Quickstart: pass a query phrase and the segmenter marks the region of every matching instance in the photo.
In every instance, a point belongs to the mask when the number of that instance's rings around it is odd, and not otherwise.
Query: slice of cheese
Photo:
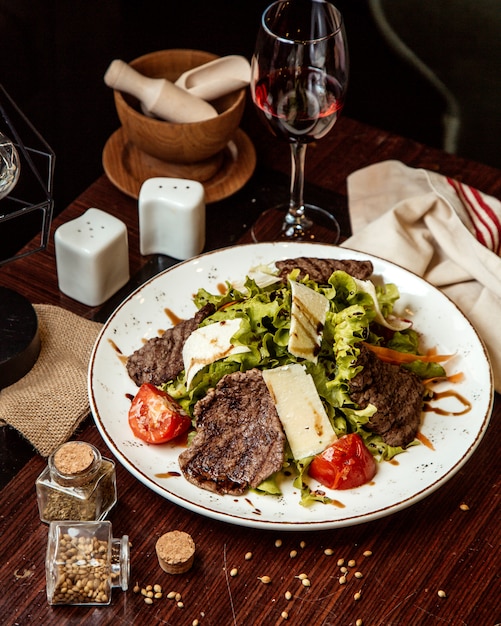
[[[288,351],[295,356],[317,363],[320,346],[327,313],[329,309],[329,300],[322,294],[313,290],[305,285],[295,281],[290,281],[292,297],[290,333],[288,345]]]
[[[335,441],[337,437],[328,418],[312,378],[300,364],[292,364],[268,370],[263,370],[263,377],[274,402],[293,455],[295,459],[300,459],[318,454]]]
[[[250,351],[249,348],[232,344],[231,339],[234,334],[239,330],[241,322],[240,319],[233,319],[218,322],[199,328],[192,332],[186,341],[184,345],[182,353],[186,377],[186,385],[188,390],[195,375],[206,366],[216,361],[233,354],[241,353]]]

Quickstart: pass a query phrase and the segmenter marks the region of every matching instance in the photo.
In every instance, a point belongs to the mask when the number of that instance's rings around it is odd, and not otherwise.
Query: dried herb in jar
[[[80,520],[87,521],[103,519],[117,501],[115,465],[111,460],[102,457],[98,449],[88,442],[67,442],[59,447],[49,459],[48,466],[37,479],[36,484],[39,512],[41,520],[48,523],[55,520]]]

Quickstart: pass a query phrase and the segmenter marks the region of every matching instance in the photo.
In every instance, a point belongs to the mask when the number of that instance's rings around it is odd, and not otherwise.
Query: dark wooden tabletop
[[[142,485],[123,467],[117,463],[119,501],[109,516],[115,538],[127,533],[131,542],[131,588],[126,592],[115,589],[110,607],[51,607],[46,601],[44,564],[48,527],[39,521],[34,485],[47,460],[28,451],[24,466],[7,438],[0,454],[13,456],[12,477],[0,493],[0,532],[2,551],[0,566],[0,622],[4,624],[146,624],[218,626],[272,624],[351,626],[415,625],[490,626],[501,623],[499,480],[501,399],[496,393],[493,415],[486,435],[468,463],[440,489],[413,506],[380,520],[341,529],[311,532],[266,531],[240,527],[208,519],[169,502]],[[307,198],[327,206],[337,213],[345,236],[349,234],[345,177],[356,169],[381,160],[392,159],[448,174],[501,199],[501,171],[457,158],[344,118],[328,136],[307,150]],[[61,294],[57,286],[53,238],[47,250],[1,268],[0,285],[14,288],[35,303],[53,303],[86,317],[104,321],[126,292],[174,261],[164,257],[141,257],[138,248],[137,202],[113,187],[104,174],[54,220],[53,228],[95,206],[126,221],[129,235],[131,283],[104,306],[91,309]],[[243,126],[256,147],[259,167],[243,190],[226,200],[208,207],[208,250],[247,240],[246,230],[262,209],[287,191],[289,159],[287,146],[272,139],[247,111]],[[173,576],[160,571],[155,553],[155,540],[171,528],[189,531],[198,546],[194,567],[186,574]],[[136,584],[161,584],[166,594],[149,606],[131,589]],[[97,445],[106,456],[111,456],[90,417],[75,436]],[[339,559],[356,561],[348,570],[346,583],[341,585]],[[183,609],[165,596],[172,590],[182,594]],[[312,586],[303,586],[298,576],[306,572]],[[271,584],[263,584],[258,577],[270,576]]]

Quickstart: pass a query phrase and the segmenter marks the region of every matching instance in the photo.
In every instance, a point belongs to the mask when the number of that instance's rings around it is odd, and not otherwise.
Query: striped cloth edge
[[[484,194],[476,189],[451,178],[447,178],[447,181],[455,192],[463,207],[470,226],[478,241],[491,250],[499,256],[501,255],[501,205],[499,209],[488,202]]]

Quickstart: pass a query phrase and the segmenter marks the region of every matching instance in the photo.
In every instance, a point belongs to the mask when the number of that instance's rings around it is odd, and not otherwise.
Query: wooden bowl
[[[232,138],[238,128],[244,111],[246,94],[244,88],[211,102],[218,112],[218,116],[204,121],[192,123],[173,123],[149,117],[141,112],[139,100],[130,95],[114,90],[114,97],[116,109],[125,133],[130,141],[141,151],[163,161],[174,163],[190,164],[213,159],[221,152]],[[201,51],[186,49],[169,49],[146,54],[130,62],[131,66],[144,75],[154,78],[165,78],[174,83],[183,72],[213,60],[217,55]]]

